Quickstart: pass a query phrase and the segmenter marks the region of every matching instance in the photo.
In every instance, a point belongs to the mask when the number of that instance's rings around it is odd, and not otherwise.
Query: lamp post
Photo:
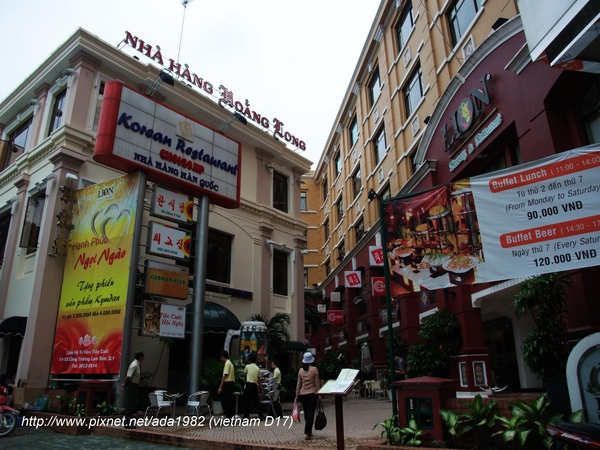
[[[378,204],[380,219],[380,227],[382,238],[382,242],[384,269],[387,313],[388,335],[389,371],[390,369],[390,384],[392,384],[395,380],[393,333],[392,313],[391,302],[391,296],[388,259],[385,254],[386,246],[386,228],[383,219],[383,208],[381,199],[373,189],[371,189],[368,194],[368,199],[372,200],[376,199]],[[397,398],[395,389],[392,388],[391,392],[392,396],[392,409],[393,417],[397,417],[398,411]]]

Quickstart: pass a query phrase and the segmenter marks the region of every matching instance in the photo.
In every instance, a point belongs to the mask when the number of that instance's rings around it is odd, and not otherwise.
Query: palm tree
[[[284,352],[290,339],[290,334],[288,330],[291,323],[290,317],[286,314],[281,313],[277,313],[269,319],[264,318],[262,315],[258,314],[251,315],[248,320],[253,321],[260,321],[264,322],[266,327],[267,349],[267,356],[271,361],[274,360],[277,353]]]

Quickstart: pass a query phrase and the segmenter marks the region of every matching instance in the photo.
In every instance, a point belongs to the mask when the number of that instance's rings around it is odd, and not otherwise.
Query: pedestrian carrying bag
[[[294,402],[292,410],[292,417],[293,421],[301,422],[300,417],[298,405],[296,400]]]
[[[317,412],[315,420],[314,426],[316,430],[321,430],[325,428],[327,423],[327,419],[325,414],[321,400],[319,399],[317,403]]]

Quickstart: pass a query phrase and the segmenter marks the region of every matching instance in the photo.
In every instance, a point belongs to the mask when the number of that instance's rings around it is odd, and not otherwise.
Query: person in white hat
[[[317,406],[318,394],[321,384],[318,369],[312,365],[315,359],[311,352],[305,352],[302,360],[303,366],[298,372],[298,377],[296,393],[296,400],[301,402],[304,412],[305,425],[304,436],[305,440],[310,440],[312,437],[312,430],[314,422],[315,413]]]

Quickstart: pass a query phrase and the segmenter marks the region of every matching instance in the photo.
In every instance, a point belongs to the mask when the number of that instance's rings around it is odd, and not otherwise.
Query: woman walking
[[[312,437],[312,431],[317,404],[318,392],[321,386],[318,370],[313,364],[315,359],[311,352],[306,352],[302,359],[303,366],[298,372],[298,377],[296,393],[296,401],[300,401],[303,407],[305,423],[304,436],[305,440],[310,440]]]

